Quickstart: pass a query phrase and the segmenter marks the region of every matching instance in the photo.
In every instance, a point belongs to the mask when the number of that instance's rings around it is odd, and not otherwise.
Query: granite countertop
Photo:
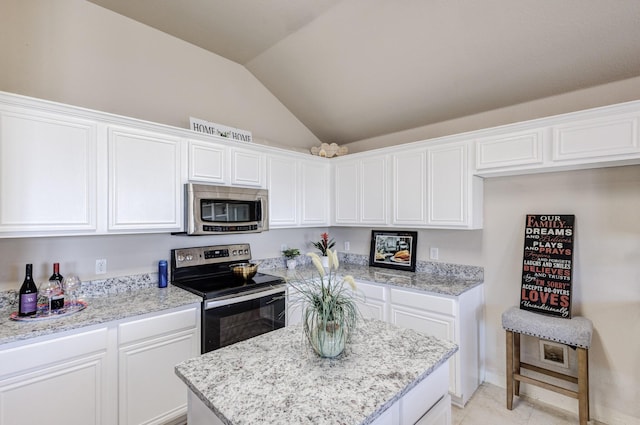
[[[458,350],[456,344],[376,320],[362,320],[359,324],[343,353],[334,359],[320,358],[313,352],[304,339],[301,326],[290,326],[190,359],[176,366],[176,373],[197,396],[226,424],[238,425],[269,424],[324,424],[369,424],[417,384],[428,376]]]
[[[375,283],[428,292],[440,295],[457,296],[483,283],[483,277],[471,274],[467,276],[457,273],[410,272],[406,271],[366,266],[367,265],[352,264],[341,262],[338,271],[338,276],[351,275],[355,279]],[[276,275],[285,279],[296,279],[302,277],[308,278],[317,275],[317,269],[312,265],[307,264],[300,266],[293,270],[282,268],[275,268],[266,270],[260,269],[266,273]]]
[[[118,278],[101,281],[92,285],[83,284],[83,292],[78,298],[87,302],[88,306],[83,310],[67,316],[35,321],[16,321],[9,318],[12,312],[17,311],[17,304],[9,299],[5,292],[5,299],[0,299],[0,345],[8,343],[109,322],[144,314],[166,310],[190,304],[200,303],[202,299],[196,295],[171,285],[166,288],[157,288],[157,280],[146,274],[122,278]]]

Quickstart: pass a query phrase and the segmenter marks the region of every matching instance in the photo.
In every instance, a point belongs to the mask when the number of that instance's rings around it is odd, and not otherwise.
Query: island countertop
[[[334,359],[319,358],[307,345],[300,326],[290,326],[190,359],[176,366],[176,373],[196,396],[225,424],[239,425],[260,424],[369,424],[409,391],[450,358],[457,350],[456,344],[376,320],[363,320],[359,324],[343,353]]]

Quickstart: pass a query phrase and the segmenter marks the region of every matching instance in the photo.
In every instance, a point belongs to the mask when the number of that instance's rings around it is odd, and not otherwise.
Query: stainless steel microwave
[[[185,200],[186,234],[191,235],[207,235],[237,233],[254,233],[268,230],[268,191],[263,189],[242,188],[202,184],[186,183],[185,188]]]

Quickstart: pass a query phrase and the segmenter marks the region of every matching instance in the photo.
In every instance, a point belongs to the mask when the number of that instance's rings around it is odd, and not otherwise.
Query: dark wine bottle
[[[58,310],[64,307],[64,297],[62,287],[63,276],[60,275],[59,270],[59,263],[53,263],[53,273],[49,279],[50,281],[54,280],[58,282],[60,289],[59,293],[53,295],[51,299],[51,310]]]
[[[53,266],[53,273],[49,279],[50,280],[55,280],[61,283],[63,279],[63,276],[60,275],[59,270],[59,263],[54,263]]]
[[[32,277],[32,264],[26,264],[26,273],[24,281],[19,291],[19,307],[18,316],[32,316],[36,314],[37,308],[37,287]]]

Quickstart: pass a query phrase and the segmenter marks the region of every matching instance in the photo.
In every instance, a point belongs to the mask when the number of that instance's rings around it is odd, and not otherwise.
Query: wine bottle
[[[32,264],[27,264],[26,269],[25,278],[19,292],[19,307],[18,316],[32,316],[36,314],[37,308],[37,288],[32,277]]]
[[[59,263],[54,263],[53,266],[53,273],[49,279],[50,280],[55,280],[61,283],[62,283],[63,279],[63,276],[60,275],[59,270]]]
[[[59,270],[59,263],[53,263],[53,273],[49,279],[51,281],[53,280],[58,282],[60,290],[58,293],[53,295],[51,299],[51,310],[58,310],[64,307],[64,297],[62,287],[63,276],[60,275]]]

